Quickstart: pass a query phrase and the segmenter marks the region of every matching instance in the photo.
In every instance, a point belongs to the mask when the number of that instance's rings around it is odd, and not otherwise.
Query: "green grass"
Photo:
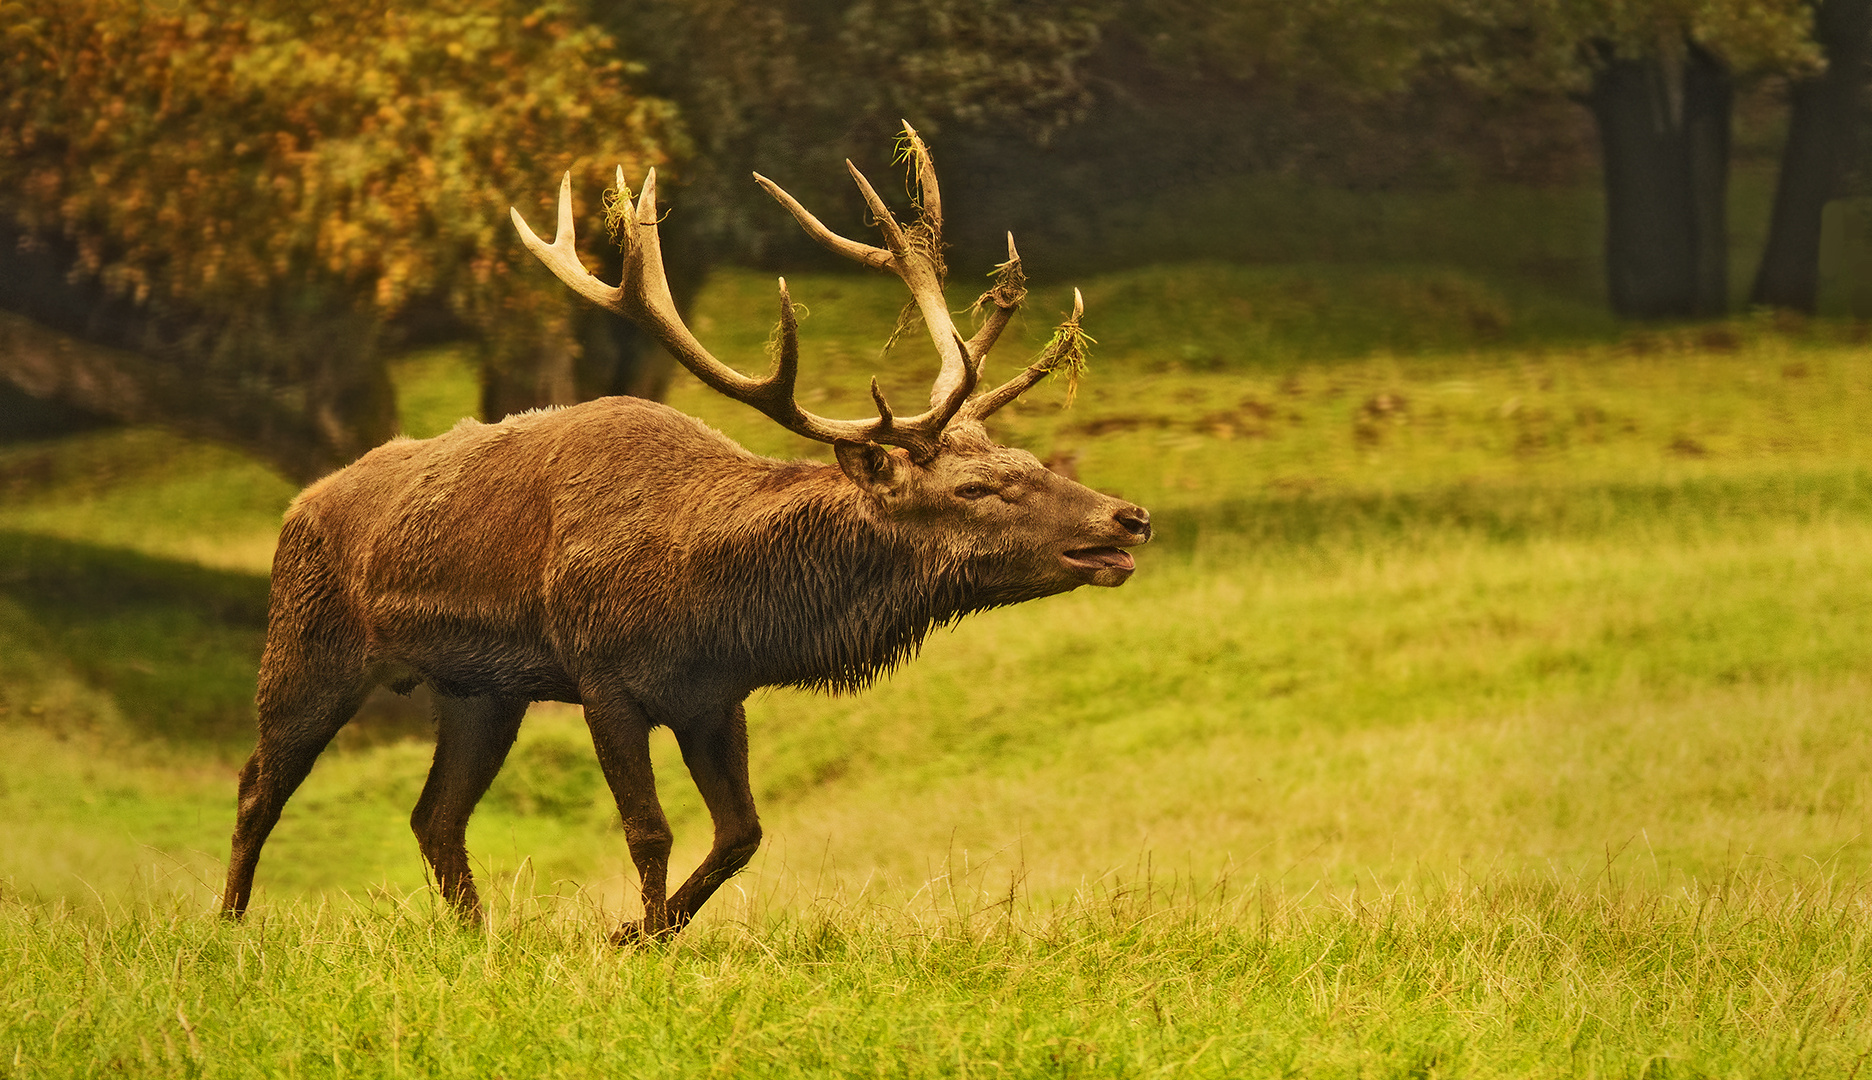
[[[575,708],[537,707],[468,838],[497,912],[490,934],[462,934],[436,919],[407,823],[430,753],[420,722],[381,702],[326,755],[268,843],[255,919],[239,929],[206,920],[224,856],[262,626],[267,552],[291,488],[237,456],[148,430],[0,449],[0,1075],[227,1072],[510,1075],[608,1073],[1448,1076],[1847,1075],[1872,1051],[1866,992],[1872,804],[1872,370],[1853,324],[1744,318],[1713,326],[1622,330],[1471,270],[1176,266],[1082,280],[1098,350],[1074,408],[1049,384],[995,418],[997,435],[1150,506],[1161,533],[1124,589],[1072,594],[970,619],[873,691],[843,699],[773,691],[750,702],[754,778],[769,842],[676,947],[619,955],[598,943],[637,900],[623,841]],[[896,403],[919,401],[931,372],[913,336],[887,359],[876,353],[901,294],[880,278],[801,276],[804,400],[827,415],[864,415],[874,371]],[[758,368],[773,304],[770,279],[726,272],[713,279],[692,323],[724,359]],[[477,396],[459,355],[442,349],[399,368],[408,430],[443,431]],[[828,456],[682,376],[670,400],[764,454]],[[707,818],[666,738],[657,762],[684,868],[707,847]],[[1002,378],[1040,346],[1071,294],[1051,281],[1003,345],[990,374]]]
[[[583,904],[525,902],[498,912],[486,933],[467,933],[434,914],[429,900],[384,891],[348,908],[298,906],[228,928],[188,912],[133,907],[100,919],[49,907],[0,902],[0,970],[5,976],[10,1076],[98,1074],[218,1076],[936,1076],[1443,1077],[1854,1075],[1871,1050],[1866,894],[1828,881],[1791,886],[1758,874],[1730,873],[1692,891],[1663,894],[1606,872],[1593,881],[1458,882],[1418,894],[1376,892],[1328,904],[1300,904],[1263,890],[1234,895],[1160,892],[1147,879],[1093,891],[1044,910],[949,889],[902,909],[878,910],[828,900],[804,910],[696,928],[673,946],[619,953],[600,943],[603,926]]]

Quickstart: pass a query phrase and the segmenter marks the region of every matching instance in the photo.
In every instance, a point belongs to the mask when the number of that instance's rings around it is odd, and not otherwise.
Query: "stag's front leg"
[[[433,766],[411,817],[411,827],[445,897],[465,923],[478,923],[482,909],[472,877],[464,838],[470,815],[498,773],[513,744],[529,703],[523,700],[493,697],[454,698],[437,693],[433,699],[437,728],[437,745]]]
[[[672,923],[677,929],[688,922],[721,885],[746,866],[758,848],[762,834],[750,786],[748,768],[748,747],[744,706],[738,704],[712,723],[695,722],[675,731],[683,757],[711,815],[715,837],[710,852],[670,901]]]
[[[645,914],[640,922],[623,924],[611,940],[616,944],[663,936],[674,931],[666,896],[668,859],[673,837],[656,792],[648,741],[651,722],[641,707],[625,694],[584,692],[584,712],[601,768],[613,793],[622,818],[629,850],[639,874]]]

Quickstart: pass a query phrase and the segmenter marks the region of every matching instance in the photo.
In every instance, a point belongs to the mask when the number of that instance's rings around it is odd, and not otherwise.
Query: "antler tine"
[[[892,256],[891,266],[910,291],[941,359],[941,369],[932,386],[930,396],[931,410],[940,410],[959,384],[972,381],[965,344],[955,330],[943,292],[934,252],[916,250],[888,208],[862,173],[848,160],[847,167],[884,235]],[[939,237],[931,237],[932,242],[940,243]]]
[[[846,165],[884,237],[892,255],[901,261],[908,253],[908,241],[901,227],[887,206],[858,168],[847,158]]]
[[[963,419],[981,422],[1004,406],[1018,397],[1042,378],[1051,373],[1051,369],[1036,363],[1028,367],[1002,385],[969,401],[958,415]]]
[[[961,356],[960,376],[941,401],[936,400],[936,390],[932,391],[932,413],[941,417],[940,425],[944,426],[959,414],[978,385],[980,365],[970,360],[969,346],[950,325],[950,344]],[[938,390],[942,386],[939,379]]]
[[[1022,270],[1021,260],[1011,230],[1007,235],[1008,260],[994,270],[995,284],[983,293],[977,304],[987,300],[993,307],[974,336],[967,343],[968,354],[976,359],[978,370],[1014,314],[1020,309],[1026,297],[1025,276]]]
[[[1059,355],[1050,347],[1036,361],[1002,385],[967,402],[958,415],[962,419],[980,422],[1015,399],[1059,366]],[[1079,321],[1083,314],[1083,298],[1079,289],[1075,288],[1072,316],[1058,328],[1062,331],[1077,331]]]
[[[834,232],[783,189],[769,179],[757,172],[752,175],[756,182],[792,214],[807,234],[828,249],[847,258],[881,269],[889,267],[892,257],[889,251],[848,239]]]
[[[870,382],[870,391],[883,425],[888,428],[894,424],[894,415],[887,402],[877,379],[874,375]]]
[[[793,397],[797,379],[798,359],[797,317],[784,277],[779,277],[778,282],[780,305],[780,338],[774,372],[763,382],[762,391],[790,402]]]
[[[629,224],[647,223],[654,227],[657,222],[657,208],[655,192],[656,176],[654,166],[646,172],[644,184],[639,194],[635,210],[635,216]],[[621,175],[622,169],[620,164],[618,171]],[[660,256],[660,241],[657,249]],[[620,189],[621,193],[628,189]]]
[[[609,287],[587,271],[577,255],[574,218],[571,196],[571,174],[569,170],[562,179],[557,210],[557,225],[554,241],[548,245],[534,233],[516,208],[510,206],[510,215],[524,245],[558,278],[585,299],[617,314],[624,315],[622,286]]]
[[[941,195],[932,157],[925,143],[908,121],[903,120],[903,131],[909,143],[919,191],[918,203],[924,218],[935,228],[939,238],[942,225]]]

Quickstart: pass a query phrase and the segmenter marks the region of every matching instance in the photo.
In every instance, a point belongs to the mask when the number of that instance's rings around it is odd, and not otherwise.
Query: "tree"
[[[1141,28],[1158,62],[1222,74],[1264,102],[1321,98],[1380,115],[1390,100],[1434,97],[1440,87],[1461,86],[1486,97],[1570,98],[1588,107],[1597,127],[1607,208],[1606,282],[1613,309],[1634,317],[1687,317],[1717,314],[1726,309],[1728,285],[1726,207],[1731,102],[1737,80],[1767,74],[1803,76],[1816,68],[1806,0],[1306,0],[1297,4],[1258,0],[1222,5],[1186,0],[1156,0],[1118,23]]]
[[[1727,179],[1734,80],[1744,74],[1806,70],[1814,59],[1805,6],[1797,0],[1656,0],[1632,5],[1628,0],[1587,7],[1568,5],[1576,21],[1563,28],[1586,48],[1592,83],[1585,96],[1601,131],[1607,210],[1607,282],[1614,311],[1636,317],[1696,317],[1722,314],[1728,307]]]
[[[1731,108],[1735,79],[1761,73],[1804,73],[1816,62],[1804,0],[1383,0],[1364,6],[1325,1],[1295,6],[1283,19],[1284,38],[1292,41],[1343,40],[1329,51],[1309,50],[1332,69],[1368,71],[1365,84],[1394,92],[1432,80],[1456,80],[1490,94],[1564,94],[1587,106],[1598,129],[1607,213],[1606,282],[1613,310],[1634,317],[1686,317],[1718,314],[1726,309],[1728,288],[1726,206]],[[1353,33],[1320,33],[1348,23]],[[1210,49],[1230,37],[1212,33]]]
[[[1822,0],[1815,4],[1815,35],[1828,61],[1823,72],[1790,82],[1790,126],[1779,175],[1767,244],[1750,293],[1751,303],[1811,312],[1817,307],[1822,213],[1827,202],[1838,196],[1859,158],[1868,74],[1872,71],[1872,0]]]
[[[992,131],[1039,143],[1084,116],[1092,98],[1086,64],[1100,42],[1100,26],[1119,9],[1117,0],[839,0],[593,0],[593,13],[646,68],[646,87],[679,103],[697,150],[683,187],[673,192],[665,243],[688,247],[681,261],[696,269],[717,258],[757,264],[819,259],[822,255],[750,181],[750,171],[767,173],[820,211],[859,226],[864,210],[841,165],[846,157],[876,171],[879,140],[907,118],[952,162],[966,133]],[[971,165],[947,168],[946,190],[965,191],[977,174]]]
[[[1604,39],[1593,42],[1602,54],[1595,66],[1586,99],[1600,131],[1607,217],[1606,268],[1608,293],[1613,309],[1621,315],[1640,317],[1714,316],[1726,312],[1728,301],[1727,189],[1733,86],[1729,68],[1719,56],[1690,37],[1667,32],[1649,54],[1621,55],[1615,43]]]
[[[379,347],[395,319],[426,307],[472,331],[481,346],[487,411],[576,400],[577,316],[510,236],[506,206],[549,206],[558,173],[571,167],[593,188],[607,182],[617,163],[634,173],[668,162],[684,145],[669,104],[634,92],[608,38],[563,4],[504,0],[447,0],[412,11],[385,0],[186,0],[160,7],[133,0],[0,0],[6,35],[0,71],[0,239],[14,255],[0,265],[0,375],[30,392],[123,420],[159,421],[241,445],[302,480],[344,463],[393,431],[395,413]]]

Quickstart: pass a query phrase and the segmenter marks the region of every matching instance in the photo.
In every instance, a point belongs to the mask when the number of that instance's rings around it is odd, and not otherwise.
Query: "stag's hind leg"
[[[749,781],[747,732],[744,707],[738,704],[714,724],[696,723],[675,730],[683,757],[711,815],[715,834],[710,852],[670,901],[672,927],[678,929],[688,922],[720,886],[746,866],[758,849],[762,833]]]
[[[310,557],[295,560],[289,557],[306,551],[307,538],[290,518],[280,544],[287,558],[276,560],[268,633],[257,690],[258,742],[240,774],[237,815],[222,903],[223,913],[238,919],[249,903],[258,857],[285,804],[310,772],[317,757],[360,707],[371,685],[365,665],[363,635],[355,627],[330,579]]]
[[[438,742],[434,762],[410,822],[445,899],[453,905],[464,922],[478,922],[481,910],[465,847],[465,831],[472,812],[500,770],[514,742],[529,702],[524,700],[493,697],[452,698],[437,694],[434,699]]]
[[[317,757],[359,708],[369,687],[360,675],[354,687],[342,687],[270,723],[263,708],[259,743],[239,775],[237,820],[232,839],[228,873],[222,899],[223,913],[238,919],[248,906],[260,851],[290,797],[308,776]]]

